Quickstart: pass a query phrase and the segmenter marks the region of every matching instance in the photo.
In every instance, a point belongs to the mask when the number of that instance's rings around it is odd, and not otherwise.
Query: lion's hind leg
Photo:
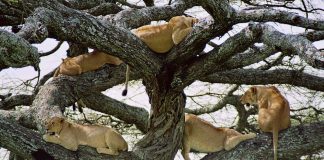
[[[181,153],[184,159],[186,160],[190,160],[189,155],[190,149],[190,145],[188,137],[185,132],[185,136],[184,134],[182,144],[182,149]]]
[[[119,155],[119,153],[117,149],[103,148],[96,148],[98,153],[100,153],[112,155]]]
[[[232,130],[229,132],[226,133],[228,134],[224,143],[224,147],[227,151],[232,149],[241,142],[246,140],[249,139],[255,138],[257,136],[253,133],[245,134],[246,135],[240,134],[241,133],[234,131],[236,130]]]

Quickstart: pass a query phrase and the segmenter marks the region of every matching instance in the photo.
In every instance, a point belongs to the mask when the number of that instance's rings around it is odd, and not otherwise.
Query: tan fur
[[[114,56],[98,51],[93,51],[95,52],[83,54],[72,58],[67,57],[69,58],[64,59],[60,66],[59,66],[55,72],[54,77],[55,77],[61,74],[66,75],[74,76],[86,72],[95,70],[101,67],[106,64],[106,63],[115,65],[119,65],[123,62],[118,58]]]
[[[190,149],[201,152],[209,153],[210,152],[216,152],[224,149],[226,150],[230,150],[243,141],[249,139],[256,137],[254,133],[244,135],[232,129],[226,128],[218,128],[214,126],[210,123],[192,114],[186,114],[185,117],[185,129],[183,139],[183,145],[182,154],[185,160],[190,160],[189,155]]]
[[[258,123],[261,130],[265,132],[273,132],[274,160],[277,160],[278,131],[288,128],[290,125],[290,109],[288,101],[282,96],[277,88],[273,86],[269,87],[258,87],[254,86],[247,90],[241,98],[242,104],[246,104],[250,105],[251,104],[258,105]]]
[[[74,76],[79,75],[82,73],[96,70],[106,64],[120,65],[120,64],[124,62],[122,61],[117,57],[96,50],[90,53],[86,53],[75,57],[63,59],[61,64],[60,65],[56,70],[53,77],[56,77],[60,75],[65,75]],[[80,98],[77,102],[79,108],[80,107],[85,107],[84,103]]]
[[[198,22],[198,19],[190,17],[181,16],[178,16],[171,18],[169,22],[165,24],[159,25],[146,25],[138,28],[132,31],[134,34],[147,44],[149,48],[155,52],[160,53],[165,53],[169,51],[173,46],[178,44],[191,32],[192,28],[193,25]]]
[[[66,122],[64,118],[54,117],[47,122],[46,127],[46,132],[43,136],[43,139],[48,142],[58,144],[70,150],[75,151],[77,150],[79,145],[85,145],[90,146],[96,148],[98,153],[102,153],[112,155],[119,155],[119,151],[127,151],[128,147],[127,143],[119,133],[115,130],[111,128],[103,126],[95,125],[83,125]]]

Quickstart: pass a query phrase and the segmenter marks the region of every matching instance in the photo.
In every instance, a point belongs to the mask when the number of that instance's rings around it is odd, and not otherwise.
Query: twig
[[[48,52],[40,53],[39,54],[40,57],[47,56],[54,53],[60,48],[64,41],[60,41],[57,45],[56,47],[49,51]]]

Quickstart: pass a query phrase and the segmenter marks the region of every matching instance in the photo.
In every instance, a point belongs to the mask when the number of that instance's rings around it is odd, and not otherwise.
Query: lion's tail
[[[277,156],[278,152],[277,154],[278,142],[278,131],[279,133],[278,129],[273,129],[273,144],[274,156],[274,160],[277,160]]]
[[[129,75],[130,77],[129,73],[130,75],[130,68],[128,64],[127,66],[125,76],[126,77],[125,84],[125,88],[122,93],[123,96],[126,96],[127,95],[128,87]]]
[[[57,68],[54,73],[53,77],[57,77],[59,74],[60,67],[57,67]]]

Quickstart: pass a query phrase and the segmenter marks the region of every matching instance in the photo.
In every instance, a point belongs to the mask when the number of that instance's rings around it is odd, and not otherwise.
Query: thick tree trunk
[[[143,139],[140,140],[136,145],[134,149],[135,154],[136,154],[142,159],[148,160],[149,159],[169,160],[174,159],[180,145],[183,134],[184,128],[184,118],[185,96],[181,92],[177,92],[170,89],[166,82],[164,78],[160,78],[160,82],[157,80],[150,83],[151,86],[146,85],[150,99],[151,107],[151,111],[149,121],[149,126],[148,131]]]

